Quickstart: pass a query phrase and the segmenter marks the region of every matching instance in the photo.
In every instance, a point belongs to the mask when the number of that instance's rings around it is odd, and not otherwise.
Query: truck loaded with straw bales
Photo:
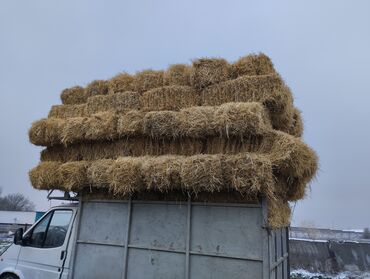
[[[164,71],[144,70],[133,75],[121,73],[109,80],[96,80],[84,87],[77,86],[64,90],[61,95],[62,105],[53,105],[47,118],[34,122],[29,132],[30,142],[46,148],[41,152],[41,163],[29,172],[32,185],[39,190],[59,190],[77,193],[78,206],[55,208],[23,235],[20,231],[16,236],[16,243],[5,252],[17,250],[19,255],[32,257],[33,242],[42,222],[48,222],[43,233],[38,235],[37,252],[48,256],[45,260],[50,272],[46,278],[289,278],[289,270],[287,229],[291,214],[289,203],[303,198],[308,184],[317,171],[317,155],[302,140],[303,125],[299,110],[294,107],[291,91],[277,72],[267,55],[247,55],[230,64],[226,60],[205,58],[192,61],[192,65],[174,64]],[[17,259],[18,264],[4,273],[22,279],[37,278],[21,263],[28,259]],[[59,246],[51,248],[46,245],[50,228],[57,227]],[[70,212],[63,226],[52,225],[60,210]],[[58,255],[51,265],[51,249]]]

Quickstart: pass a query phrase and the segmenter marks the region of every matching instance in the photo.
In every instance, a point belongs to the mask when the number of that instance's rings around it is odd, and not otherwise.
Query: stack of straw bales
[[[64,90],[61,95],[62,105],[52,106],[48,117],[33,123],[28,135],[33,144],[47,147],[41,153],[41,163],[30,171],[30,178],[33,186],[38,189],[57,189],[79,192],[107,192],[114,196],[124,196],[149,192],[170,194],[184,193],[199,197],[205,193],[229,193],[235,197],[235,192],[245,200],[257,200],[262,196],[267,197],[270,209],[269,222],[273,228],[289,224],[290,211],[288,201],[295,201],[304,198],[306,187],[317,171],[317,156],[301,139],[303,128],[300,112],[293,105],[293,96],[267,56],[262,54],[243,57],[231,64],[223,59],[200,59],[193,61],[192,65],[173,65],[164,71],[145,70],[134,75],[121,73],[109,80],[96,80],[84,87],[77,86]]]

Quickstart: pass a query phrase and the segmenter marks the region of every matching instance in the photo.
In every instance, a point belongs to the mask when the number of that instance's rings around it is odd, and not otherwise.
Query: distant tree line
[[[9,194],[4,196],[2,196],[2,190],[0,187],[0,210],[7,211],[34,211],[35,209],[35,204],[22,194],[20,193]]]

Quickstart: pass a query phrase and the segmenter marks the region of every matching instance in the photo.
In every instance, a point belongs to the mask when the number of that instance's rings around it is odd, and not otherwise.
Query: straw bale
[[[88,97],[99,95],[104,95],[108,94],[109,87],[108,85],[108,81],[104,80],[95,80],[88,84],[86,88],[86,93]]]
[[[46,190],[56,188],[61,185],[61,179],[62,179],[59,174],[59,168],[60,164],[57,162],[41,162],[39,165],[29,171],[29,176],[31,183],[34,188],[42,190]]]
[[[232,103],[224,104],[218,107],[192,107],[176,111],[156,111],[146,112],[134,110],[122,114],[118,114],[111,112],[98,113],[88,117],[81,117],[69,118],[64,120],[60,119],[58,123],[58,130],[54,131],[45,129],[51,134],[53,142],[49,142],[46,133],[37,133],[38,126],[31,128],[30,135],[38,134],[38,143],[48,145],[51,143],[62,143],[68,145],[82,141],[111,140],[119,137],[136,136],[148,136],[154,138],[163,138],[190,137],[197,138],[213,136],[230,137],[230,136],[247,137],[253,135],[259,135],[267,132],[271,127],[264,107],[260,103],[250,103]],[[42,122],[46,127],[56,119],[50,118]]]
[[[278,228],[285,227],[290,225],[291,211],[290,207],[288,202],[281,198],[276,198],[278,199],[268,199],[267,203],[268,207],[268,223],[269,227],[273,229]]]
[[[86,109],[86,104],[80,104],[76,105],[53,105],[48,115],[48,118],[53,118],[51,117],[58,118],[63,118],[61,119],[76,117],[82,117],[87,116]]]
[[[222,82],[223,82],[229,79],[229,65],[227,61],[223,59],[209,58],[198,59],[193,61],[193,70],[191,74],[191,82],[192,86],[198,90],[202,90],[208,86]]]
[[[202,104],[210,106],[220,105],[224,103],[233,102],[264,102],[269,99],[280,99],[280,95],[283,88],[283,82],[278,75],[265,75],[261,76],[243,76],[233,80],[231,80],[214,85],[202,91]],[[276,111],[281,111],[287,105],[291,98],[277,105]]]
[[[122,112],[126,111],[130,109],[140,109],[140,97],[138,93],[129,91],[126,92],[111,94],[104,96],[95,96],[88,99],[87,104],[87,111],[89,115],[94,114],[100,112],[109,111]]]
[[[190,108],[182,109],[179,114],[179,129],[181,132],[182,136],[188,137],[199,138],[206,136],[212,136],[216,135],[217,131],[216,131],[214,115],[215,115],[214,107],[192,107]]]
[[[143,180],[146,186],[146,190],[158,190],[161,192],[166,192],[171,191],[176,189],[180,189],[181,185],[181,180],[180,176],[181,168],[181,157],[177,156],[173,156],[149,157],[143,161],[141,168],[141,172],[143,177]]]
[[[206,191],[210,192],[219,191],[225,186],[223,179],[222,167],[222,163],[223,155],[195,155],[182,158],[180,177],[181,175],[181,181],[184,189],[191,193],[196,193],[202,191]]]
[[[95,114],[87,120],[86,124],[86,132],[84,140],[110,140],[118,138],[117,129],[117,116],[115,113],[107,112]]]
[[[88,183],[91,187],[98,188],[104,187],[107,188],[111,170],[112,170],[112,166],[114,162],[114,160],[110,159],[102,159],[104,160],[100,160],[92,161],[89,166],[87,170],[87,177]]]
[[[87,130],[88,128],[86,124],[89,120],[89,118],[87,117],[76,117],[74,118],[70,118],[63,121],[60,131],[59,136],[60,143],[67,145],[71,144],[76,142],[83,141],[86,137]]]
[[[275,72],[273,64],[268,56],[261,54],[255,55],[257,54],[252,54],[239,58],[235,63],[231,64],[230,69],[230,74],[233,78],[237,78],[244,75],[252,76],[257,75],[263,75],[270,74]]]
[[[173,86],[168,86],[157,88],[144,92],[141,98],[141,102],[144,110],[155,110],[153,111],[162,110],[177,110],[188,107],[199,105],[199,94],[191,87],[187,86],[171,85]]]
[[[42,119],[33,123],[29,131],[29,136],[30,142],[36,145],[46,146],[55,144],[60,143],[61,133],[61,129],[64,123],[64,121],[60,119],[56,118],[51,118],[47,119]]]
[[[140,191],[145,189],[140,170],[141,166],[143,162],[146,158],[141,157],[137,158],[131,157],[120,157],[113,163],[109,172],[108,182],[110,191],[112,191],[114,195],[119,195],[130,194],[136,191]]]
[[[230,102],[260,102],[268,109],[273,126],[276,129],[284,129],[284,131],[290,128],[292,122],[293,108],[293,99],[290,91],[288,87],[286,87],[281,79],[278,75],[265,75],[263,76],[243,76],[233,80],[214,85],[202,91],[201,101],[202,105],[211,106],[219,105]]]
[[[75,86],[75,87],[64,89],[61,94],[61,99],[62,103],[67,105],[80,104],[85,103],[87,100],[88,96],[85,89],[83,87],[79,86]]]
[[[169,67],[164,73],[164,84],[167,85],[191,86],[190,79],[192,69],[189,65],[181,64],[174,64]]]
[[[262,155],[258,155],[251,153],[242,153],[232,156],[226,157],[223,169],[225,183],[241,193],[252,197],[256,197],[262,193],[272,198],[275,194],[273,189],[274,183],[274,179],[272,173],[272,167],[271,163],[267,157]]]
[[[87,162],[83,161],[79,161],[75,162],[68,162],[60,165],[59,168],[59,174],[61,178],[61,185],[64,190],[69,191],[77,191],[88,185],[87,174]]]
[[[215,108],[214,120],[216,120],[215,126],[218,131],[220,136],[224,136],[228,137],[231,135],[239,137],[243,137],[249,134],[249,135],[254,134],[258,135],[266,133],[267,130],[271,129],[267,113],[264,108],[260,103],[254,103],[227,103]]]
[[[146,70],[136,73],[136,74],[134,78],[133,85],[134,91],[141,93],[158,87],[162,87],[164,84],[163,78],[164,74],[164,71],[156,71],[152,70],[148,69],[150,70]]]
[[[146,113],[143,119],[143,134],[149,136],[153,138],[174,138],[179,136],[179,122],[178,113],[171,111],[159,111],[155,112],[150,112]]]
[[[127,136],[133,136],[142,135],[143,127],[143,119],[145,115],[145,113],[141,111],[135,110],[133,110],[118,116],[117,127],[117,129],[118,135],[122,137]]]
[[[237,137],[222,138],[217,136],[213,137],[207,137],[205,141],[203,153],[210,154],[235,154],[249,152],[255,152],[259,151],[263,141],[264,135],[254,135],[252,136],[248,136],[243,138]]]
[[[148,155],[153,156],[169,154],[184,155],[193,155],[202,153],[204,147],[204,143],[202,140],[190,138],[172,139],[154,139],[146,137],[131,137],[109,142],[84,142],[71,145],[67,147],[63,145],[59,145],[48,147],[41,152],[41,161],[57,161],[62,162],[84,160],[115,159],[121,156],[141,156]]]
[[[67,145],[83,141],[100,140],[109,140],[114,139],[118,137],[117,132],[117,117],[115,113],[106,112],[102,113],[95,114],[90,117],[78,117],[66,119],[61,126],[61,134],[59,134],[60,138],[59,137],[60,143]]]
[[[131,75],[127,73],[123,72],[110,79],[108,82],[108,92],[111,94],[128,91],[130,91],[134,90],[133,82],[135,78]]]
[[[297,137],[301,137],[303,135],[303,131],[304,127],[303,122],[301,115],[301,111],[296,108],[294,108],[293,113],[293,121],[289,131],[289,134],[293,135]]]
[[[292,177],[296,177],[300,179],[308,177],[312,178],[316,172],[318,167],[317,163],[318,161],[316,153],[307,145],[300,139],[279,131],[272,131],[272,141],[270,155],[273,164],[278,165],[282,173],[287,174]],[[267,139],[265,145],[269,144]]]

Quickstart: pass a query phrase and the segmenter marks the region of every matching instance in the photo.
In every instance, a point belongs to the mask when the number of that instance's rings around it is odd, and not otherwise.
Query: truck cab
[[[77,213],[77,204],[73,204],[54,207],[48,211],[32,226],[23,234],[23,229],[19,229],[15,234],[14,241],[0,256],[0,279],[54,279],[67,278],[70,268],[70,259],[72,247],[72,243],[71,239],[74,235],[75,226],[74,225]]]

